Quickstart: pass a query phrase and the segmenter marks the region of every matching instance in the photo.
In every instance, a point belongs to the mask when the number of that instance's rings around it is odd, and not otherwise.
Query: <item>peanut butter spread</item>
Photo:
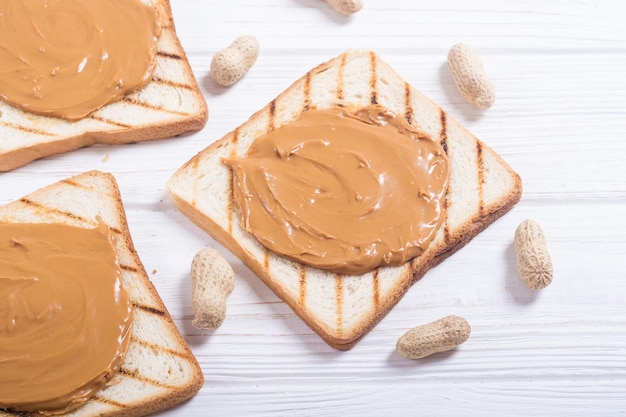
[[[121,366],[130,341],[132,315],[129,295],[121,285],[121,272],[108,228],[104,225],[91,229],[55,224],[0,224],[0,407],[17,411],[39,411],[49,414],[64,413],[81,405],[103,386]]]
[[[136,0],[0,0],[0,99],[29,112],[74,120],[80,119],[104,105],[118,99],[150,82],[155,65],[156,43],[161,30],[157,10]]]
[[[379,106],[372,106],[352,111],[338,106],[330,109],[306,111],[296,120],[276,129],[254,141],[245,158],[224,160],[233,171],[233,197],[241,217],[242,227],[255,236],[258,241],[273,252],[306,265],[346,274],[361,274],[383,265],[399,265],[422,253],[432,240],[445,214],[442,204],[449,178],[448,158],[440,144],[399,117]]]

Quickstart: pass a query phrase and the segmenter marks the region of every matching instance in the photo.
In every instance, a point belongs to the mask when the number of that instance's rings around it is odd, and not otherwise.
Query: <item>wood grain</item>
[[[171,0],[177,30],[209,104],[209,122],[203,131],[182,138],[122,146],[96,146],[41,160],[0,176],[1,205],[49,183],[92,168],[112,172],[119,182],[136,248],[148,272],[205,372],[206,385],[194,399],[162,416],[234,415],[277,416],[350,415],[507,416],[626,416],[626,275],[623,262],[626,251],[626,54],[625,3],[615,0],[532,0],[467,2],[463,1],[367,0],[364,9],[348,19],[338,15],[322,0],[233,0],[219,3],[202,0]],[[312,67],[350,48],[372,48],[404,77],[505,158],[524,180],[524,194],[519,205],[448,260],[427,274],[371,333],[348,353],[329,348],[270,291],[249,270],[176,211],[165,192],[165,182],[175,170],[197,152],[237,126]],[[217,247],[233,265],[237,281],[223,326],[211,333],[192,328],[190,265],[194,253],[206,245]],[[397,338],[410,328],[450,314],[461,315],[473,326],[470,339],[456,350],[419,361],[406,360],[393,352]],[[555,267],[554,282],[546,289],[538,292],[527,289],[516,274],[512,242],[515,229],[524,218],[533,218],[543,226]],[[473,109],[458,93],[444,63],[447,51],[456,42],[466,42],[476,49],[496,86],[496,105],[486,112]],[[258,61],[243,79],[231,88],[216,87],[207,76],[212,55],[242,34],[256,35],[262,48]]]

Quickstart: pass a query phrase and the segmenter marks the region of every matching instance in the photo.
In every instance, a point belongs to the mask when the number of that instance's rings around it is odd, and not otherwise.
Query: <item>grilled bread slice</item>
[[[133,318],[131,342],[124,362],[119,372],[83,406],[68,414],[76,417],[105,416],[143,416],[171,407],[193,396],[202,387],[204,380],[199,364],[181,335],[149,278],[134,248],[118,186],[113,175],[96,171],[90,171],[45,187],[0,208],[0,223],[60,223],[84,227],[94,227],[102,220],[116,236],[116,249],[122,271],[122,284],[129,291],[133,308]],[[0,417],[30,415],[0,410]]]
[[[412,284],[434,266],[448,257],[516,204],[521,197],[522,187],[520,177],[491,149],[464,128],[444,111],[403,79],[372,51],[351,50],[313,69],[237,128],[195,156],[177,171],[168,181],[168,189],[176,206],[194,222],[241,259],[314,330],[330,345],[341,350],[347,350],[380,321],[401,298]],[[448,215],[429,247],[422,255],[399,267],[383,267],[359,276],[341,275],[309,267],[287,260],[268,251],[240,226],[240,219],[233,203],[231,171],[221,162],[223,158],[244,157],[255,138],[294,119],[310,108],[326,108],[339,103],[356,108],[376,103],[404,117],[411,123],[440,141],[449,158],[452,170],[444,205]]]
[[[9,171],[42,157],[62,153],[93,144],[122,144],[170,137],[201,129],[206,123],[208,116],[207,105],[176,33],[169,0],[142,0],[158,9],[162,27],[157,45],[156,66],[152,79],[146,86],[116,102],[107,105],[78,121],[69,121],[59,118],[42,116],[22,111],[0,100],[0,171]]]

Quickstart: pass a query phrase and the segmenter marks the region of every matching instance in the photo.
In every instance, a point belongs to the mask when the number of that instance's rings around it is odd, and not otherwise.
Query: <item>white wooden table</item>
[[[162,416],[352,416],[613,416],[626,415],[626,32],[626,4],[620,0],[559,0],[479,1],[365,0],[365,9],[350,18],[339,16],[323,0],[171,0],[178,32],[210,107],[209,123],[203,131],[182,137],[126,146],[97,146],[37,161],[0,177],[0,205],[53,182],[93,168],[113,173],[119,182],[136,248],[149,275],[205,371],[206,384],[196,397]],[[197,152],[237,126],[312,67],[350,48],[371,48],[408,80],[504,157],[524,180],[524,198],[513,210],[413,286],[391,313],[350,352],[333,351],[251,272],[175,209],[165,190],[165,182],[176,169]],[[229,299],[227,320],[216,332],[201,332],[192,327],[189,266],[195,252],[207,244],[219,248],[236,269],[236,289]],[[473,327],[470,339],[455,351],[419,361],[404,360],[394,352],[396,339],[408,329],[450,314],[463,315]],[[512,243],[515,228],[525,217],[537,220],[544,228],[556,269],[553,285],[538,293],[526,289],[516,273]],[[457,41],[473,45],[496,84],[497,102],[489,111],[476,111],[457,93],[445,63],[447,50]],[[259,60],[245,78],[229,89],[216,87],[207,76],[212,55],[242,34],[256,35],[261,45]]]

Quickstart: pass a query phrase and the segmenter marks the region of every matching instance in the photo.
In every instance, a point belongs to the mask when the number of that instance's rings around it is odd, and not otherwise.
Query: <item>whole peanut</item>
[[[470,335],[471,329],[467,321],[459,316],[450,315],[430,323],[413,328],[408,331],[398,339],[396,346],[396,351],[401,355],[409,359],[420,359],[435,353],[440,352],[448,351],[465,342]]]
[[[192,287],[192,306],[194,314],[192,325],[200,329],[215,329],[222,325],[226,314],[226,300],[233,290],[235,284],[234,273],[229,263],[215,250],[211,248],[204,248],[195,255],[192,261],[191,271]]]
[[[363,0],[326,0],[333,9],[342,14],[347,16],[357,12],[362,9],[363,5]]]
[[[553,276],[553,267],[551,258],[548,252],[545,237],[542,228],[535,221],[526,219],[516,228],[514,242],[517,258],[517,265],[520,276],[524,282],[529,288],[537,290],[545,288],[552,282]]]
[[[495,100],[495,88],[491,79],[489,79],[484,70],[482,62],[476,52],[469,46],[465,44],[457,44],[452,47],[448,53],[448,66],[457,87],[465,99],[475,106],[481,109],[487,109],[491,107]]]
[[[210,70],[210,78],[217,84],[223,86],[231,86],[239,80],[245,75],[255,62],[259,53],[259,44],[256,38],[252,36],[246,35],[235,39],[228,47],[217,52],[212,59]]]

